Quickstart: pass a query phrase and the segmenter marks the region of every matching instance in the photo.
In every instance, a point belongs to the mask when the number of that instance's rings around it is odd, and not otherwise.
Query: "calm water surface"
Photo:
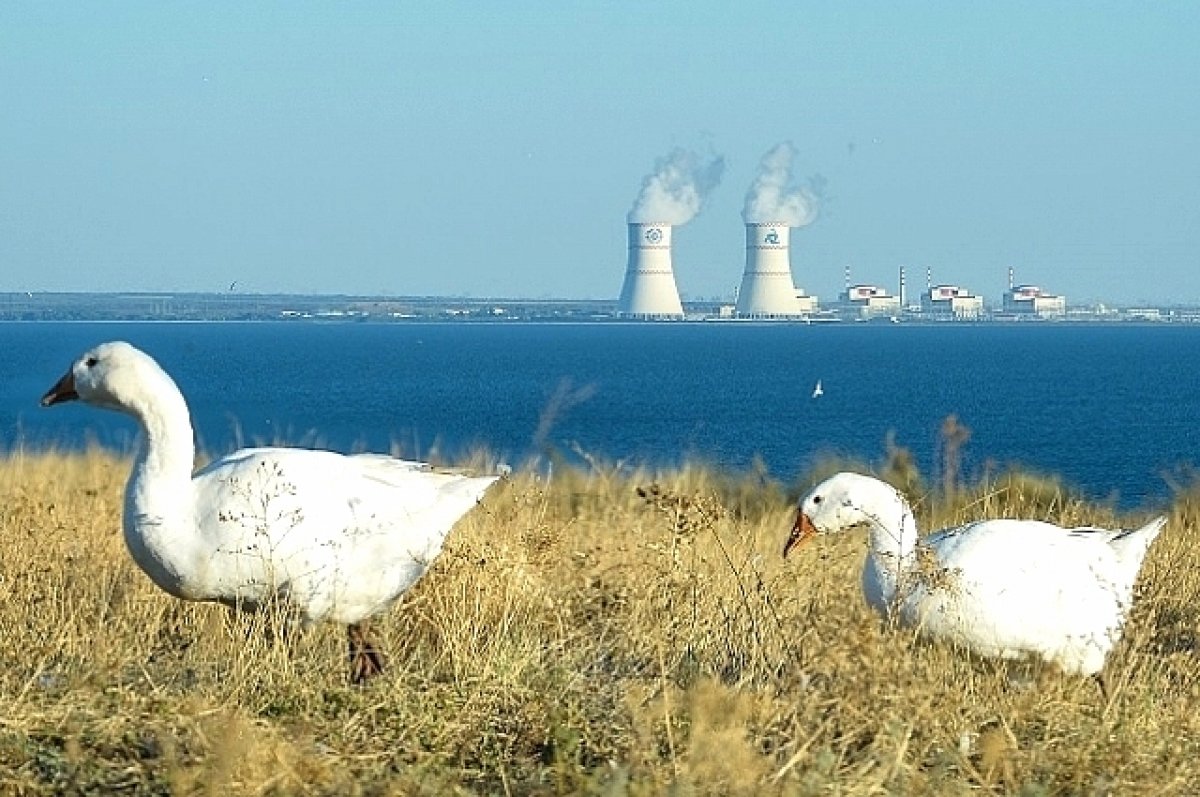
[[[189,400],[201,445],[218,454],[244,443],[283,441],[351,450],[393,448],[408,456],[457,455],[481,445],[517,464],[535,453],[538,423],[558,392],[578,399],[556,414],[545,441],[562,449],[578,448],[605,459],[670,465],[690,456],[738,470],[760,458],[778,478],[790,479],[823,455],[840,454],[878,461],[890,430],[932,474],[940,423],[953,412],[973,431],[964,453],[967,470],[1012,463],[1061,476],[1093,497],[1115,496],[1125,506],[1163,502],[1170,496],[1169,482],[1197,460],[1199,328],[1157,326],[983,325],[979,326],[683,324],[358,324],[274,323],[175,324],[0,323],[0,446],[79,446],[92,439],[117,449],[131,446],[137,430],[121,415],[70,405],[41,410],[36,401],[82,350],[104,340],[125,339],[149,352],[173,375]],[[810,395],[818,379],[825,392],[818,400]]]

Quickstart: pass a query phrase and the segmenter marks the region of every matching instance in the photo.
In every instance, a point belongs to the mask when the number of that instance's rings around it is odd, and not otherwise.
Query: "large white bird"
[[[870,545],[861,580],[866,599],[874,609],[934,636],[945,637],[985,655],[1011,658],[1032,652],[1072,673],[1099,675],[1109,651],[1119,639],[1133,598],[1134,584],[1147,551],[1167,520],[1161,516],[1138,529],[1125,531],[1094,528],[1065,528],[1035,520],[996,519],[980,521],[940,531],[920,540],[911,506],[897,490],[876,478],[843,471],[816,485],[801,500],[795,524],[783,550],[784,556],[817,533],[831,533],[866,524]]]
[[[291,448],[256,448],[237,451],[193,473],[195,453],[189,410],[174,380],[149,356],[125,342],[108,342],[83,354],[41,400],[43,407],[74,400],[132,415],[142,427],[143,439],[126,486],[123,516],[124,540],[136,564],[161,588],[177,598],[251,608],[279,599],[298,611],[304,622],[328,620],[347,625],[352,681],[361,682],[383,670],[384,657],[368,637],[365,621],[387,609],[428,570],[452,526],[479,501],[496,477],[475,477],[433,472],[424,464],[371,454],[345,456],[334,452]]]

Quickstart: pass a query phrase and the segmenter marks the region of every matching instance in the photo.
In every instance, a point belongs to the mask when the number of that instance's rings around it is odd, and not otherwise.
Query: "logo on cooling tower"
[[[768,231],[764,237],[764,242],[769,245],[780,245],[780,240],[779,235],[777,230],[772,229]]]
[[[663,236],[662,230],[658,228],[649,228],[644,235],[646,241],[652,244],[657,244],[662,240]]]

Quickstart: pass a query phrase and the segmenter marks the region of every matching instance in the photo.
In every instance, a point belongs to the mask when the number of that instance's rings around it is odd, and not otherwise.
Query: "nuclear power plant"
[[[653,171],[647,175],[627,216],[628,256],[615,317],[638,320],[714,320],[718,321],[795,320],[803,323],[876,320],[929,322],[1058,318],[1068,316],[1065,297],[1046,293],[1034,285],[1015,285],[1011,267],[1002,310],[988,310],[982,297],[956,284],[933,284],[932,267],[926,267],[926,286],[918,301],[911,301],[905,266],[900,266],[898,296],[879,284],[853,283],[846,265],[845,289],[828,308],[818,308],[818,299],[797,288],[791,268],[790,251],[791,231],[810,225],[817,216],[823,181],[815,177],[803,186],[792,179],[792,164],[796,151],[789,141],[770,149],[761,159],[759,170],[746,195],[742,213],[746,240],[744,271],[733,302],[720,294],[698,299],[693,287],[686,315],[674,271],[672,251],[673,229],[692,222],[721,178],[724,159],[677,148],[657,161]]]
[[[735,312],[737,316],[749,318],[771,318],[796,316],[813,309],[800,298],[794,285],[789,259],[789,226],[782,222],[746,223],[746,264],[737,298]]]
[[[659,223],[632,223],[628,223],[628,261],[622,289],[618,303],[618,312],[624,316],[645,319],[683,319],[683,310],[673,271],[671,252],[672,225]]]
[[[879,285],[852,282],[850,265],[845,267],[845,289],[828,309],[818,308],[818,299],[795,287],[790,262],[790,235],[793,227],[786,221],[745,221],[746,258],[742,278],[733,303],[715,299],[695,302],[690,314],[685,314],[674,272],[672,250],[673,224],[666,222],[627,222],[628,258],[616,315],[633,320],[674,321],[689,317],[699,320],[798,320],[806,322],[876,319],[927,321],[958,320],[962,321],[1061,318],[1067,315],[1066,299],[1031,285],[1016,285],[1012,267],[1008,272],[1008,287],[1002,309],[987,311],[983,298],[960,286],[933,282],[932,267],[926,267],[925,289],[917,302],[910,302],[905,266],[899,266],[898,295]],[[1148,318],[1147,311],[1138,308],[1139,318]]]

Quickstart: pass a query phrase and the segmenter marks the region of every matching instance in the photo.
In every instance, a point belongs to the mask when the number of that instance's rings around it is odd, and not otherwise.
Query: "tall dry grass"
[[[126,555],[118,528],[126,462],[96,451],[83,455],[13,453],[0,466],[0,793],[271,794],[1027,794],[1187,794],[1200,788],[1200,668],[1195,647],[1200,607],[1199,493],[1182,493],[1144,571],[1137,611],[1109,666],[1109,699],[1088,679],[1063,676],[1035,662],[988,661],[885,625],[864,606],[857,582],[866,544],[858,534],[823,539],[783,562],[779,553],[792,519],[791,497],[760,474],[738,477],[695,466],[660,475],[613,468],[557,469],[551,483],[525,472],[508,479],[457,527],[435,568],[379,626],[393,668],[365,689],[348,686],[343,633],[333,626],[300,633],[271,613],[249,616],[174,600],[153,587]],[[1073,498],[1051,481],[1009,474],[955,487],[953,498],[919,495],[923,521],[939,525],[981,516],[1018,515],[1069,523],[1139,521]],[[895,480],[922,484],[901,459],[890,464]]]

